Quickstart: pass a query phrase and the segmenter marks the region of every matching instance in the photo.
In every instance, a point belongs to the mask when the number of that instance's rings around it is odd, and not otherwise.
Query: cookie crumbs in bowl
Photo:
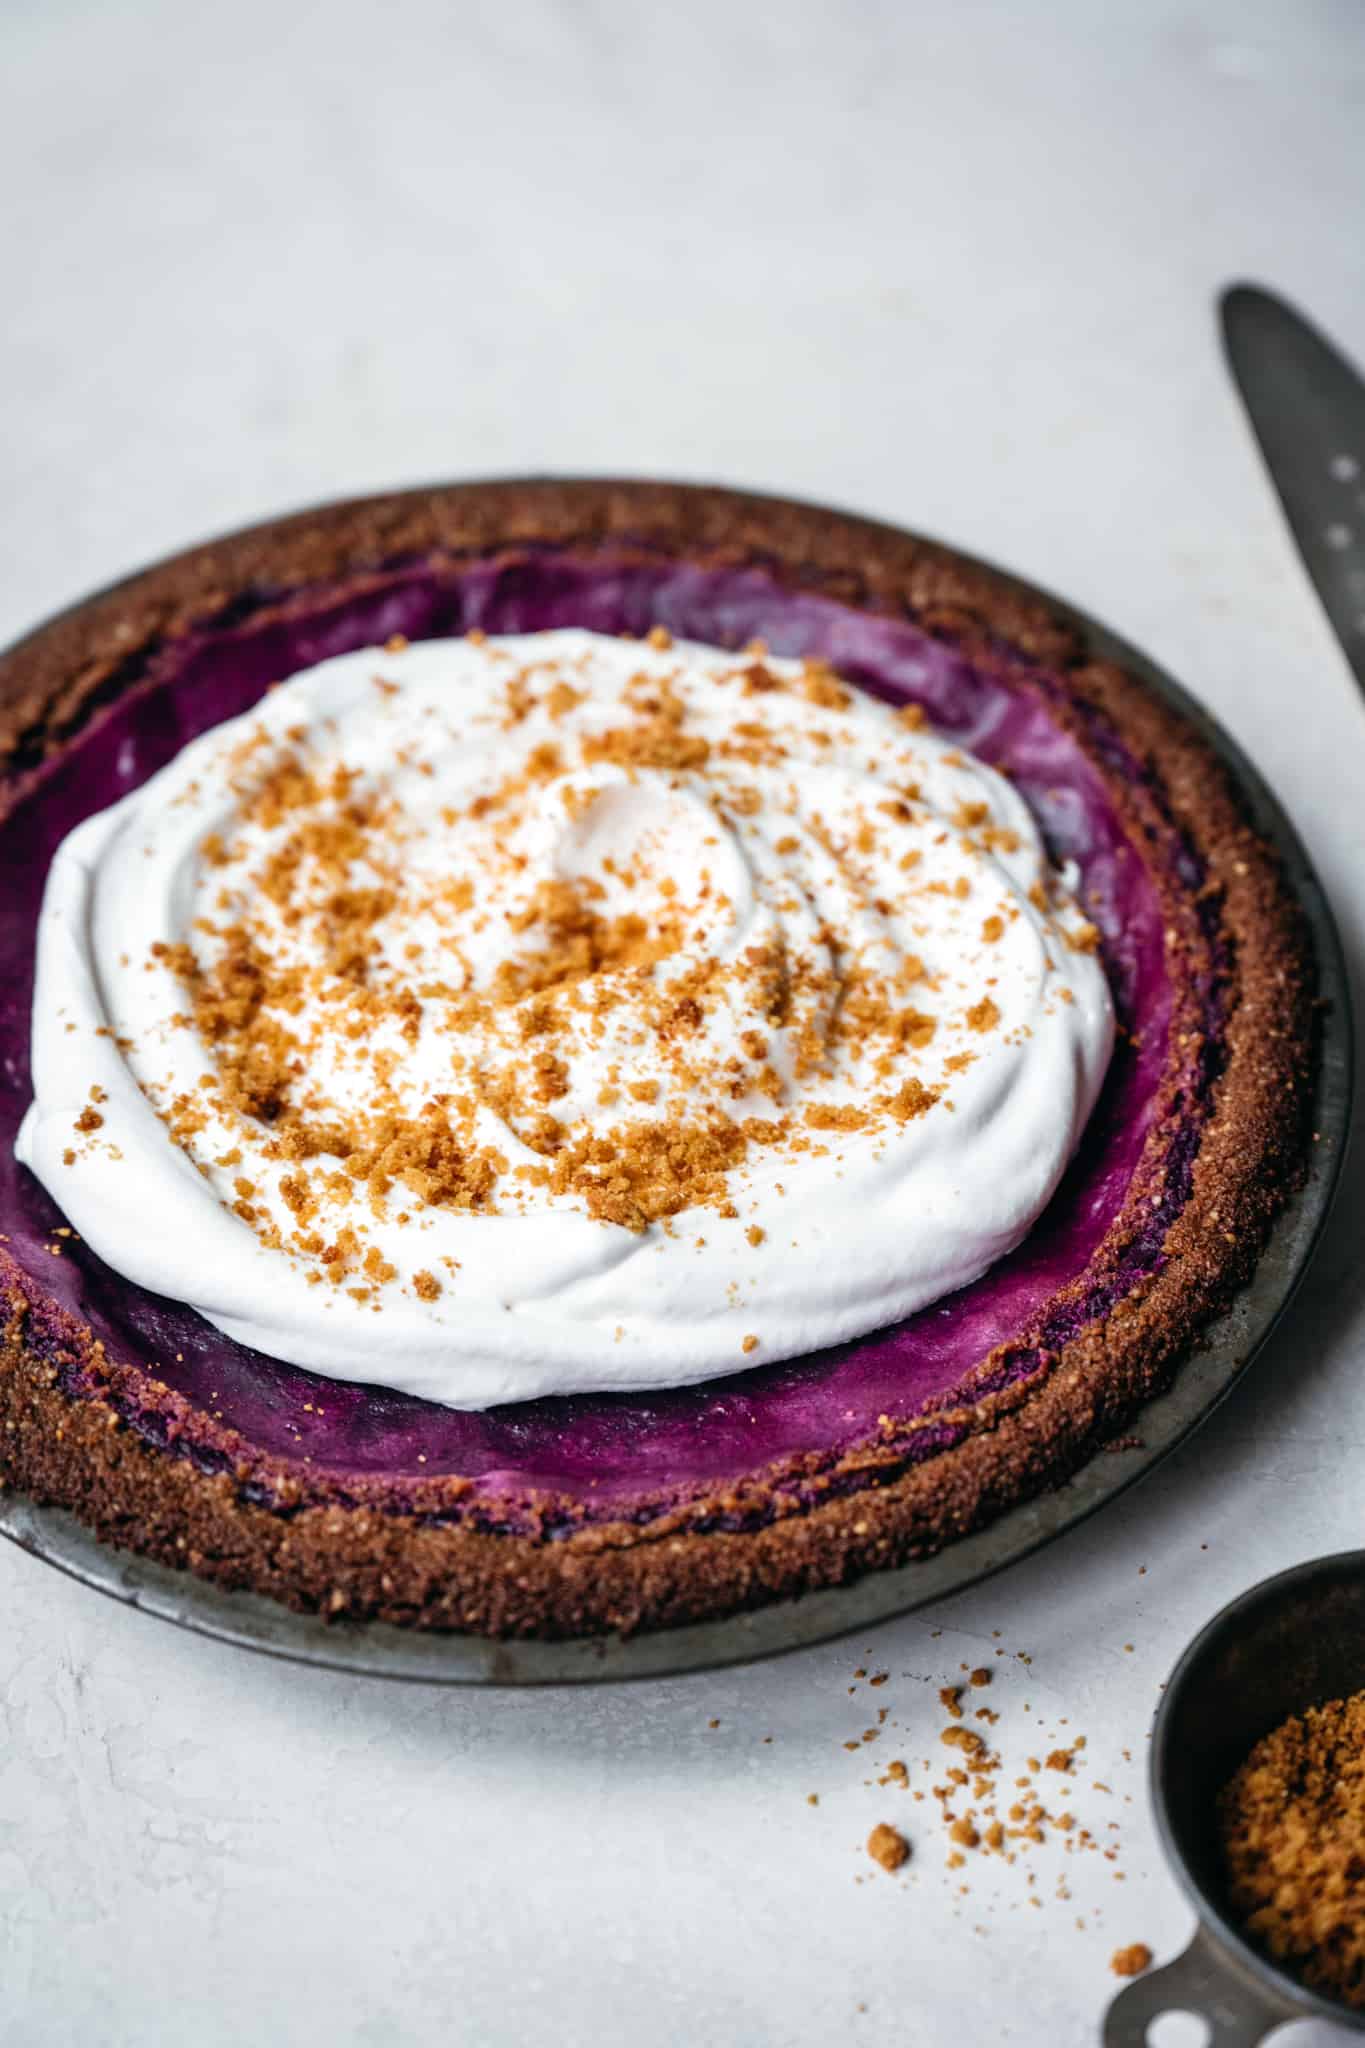
[[[1365,1693],[1332,1700],[1286,1720],[1256,1745],[1219,1797],[1219,1822],[1232,1902],[1250,1936],[1313,1989],[1338,1998],[1357,2010],[1365,2009]]]
[[[1136,1942],[1115,1950],[1110,1959],[1109,1967],[1116,1976],[1130,1978],[1139,1975],[1149,1967],[1153,1959],[1152,1950],[1144,1943]]]

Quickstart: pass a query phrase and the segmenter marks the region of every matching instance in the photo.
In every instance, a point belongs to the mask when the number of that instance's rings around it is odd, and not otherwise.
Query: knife
[[[1284,300],[1257,286],[1239,283],[1223,292],[1220,307],[1225,355],[1303,561],[1359,686],[1365,692],[1365,381],[1351,362]]]

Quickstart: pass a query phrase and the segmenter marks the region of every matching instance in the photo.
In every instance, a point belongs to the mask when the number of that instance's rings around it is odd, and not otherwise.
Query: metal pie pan
[[[261,1595],[221,1590],[207,1582],[102,1544],[71,1513],[0,1494],[0,1532],[25,1551],[129,1607],[218,1640],[290,1660],[359,1675],[444,1684],[507,1685],[569,1684],[658,1677],[750,1661],[853,1633],[964,1590],[1063,1534],[1151,1470],[1202,1423],[1240,1379],[1291,1303],[1325,1224],[1343,1163],[1350,1120],[1353,1052],[1348,985],[1340,941],[1324,892],[1293,827],[1263,779],[1234,742],[1184,689],[1137,649],[1053,594],[956,550],[1074,624],[1092,655],[1114,661],[1141,679],[1194,726],[1234,773],[1257,829],[1277,850],[1310,922],[1317,959],[1323,1018],[1313,1124],[1316,1135],[1306,1181],[1277,1222],[1250,1285],[1209,1329],[1199,1350],[1180,1365],[1171,1388],[1140,1410],[1141,1444],[1096,1454],[1070,1481],[1010,1510],[935,1556],[742,1614],[657,1632],[556,1641],[507,1641],[300,1615]]]

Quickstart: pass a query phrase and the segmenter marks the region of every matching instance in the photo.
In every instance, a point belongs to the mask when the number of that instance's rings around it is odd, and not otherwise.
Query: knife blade
[[[1220,304],[1225,355],[1302,559],[1359,686],[1365,693],[1365,381],[1353,364],[1287,302],[1257,285],[1239,284],[1224,291]]]

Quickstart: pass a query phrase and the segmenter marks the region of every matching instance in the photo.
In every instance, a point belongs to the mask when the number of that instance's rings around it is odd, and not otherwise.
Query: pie
[[[929,1554],[1072,1473],[1124,1427],[1246,1281],[1308,1153],[1315,974],[1303,915],[1218,757],[1187,721],[1031,594],[939,547],[854,517],[734,492],[636,482],[463,485],[323,508],[190,551],[45,625],[0,663],[5,994],[0,1112],[0,1478],[143,1555],[322,1614],[487,1634],[561,1636],[667,1627],[746,1608]]]

